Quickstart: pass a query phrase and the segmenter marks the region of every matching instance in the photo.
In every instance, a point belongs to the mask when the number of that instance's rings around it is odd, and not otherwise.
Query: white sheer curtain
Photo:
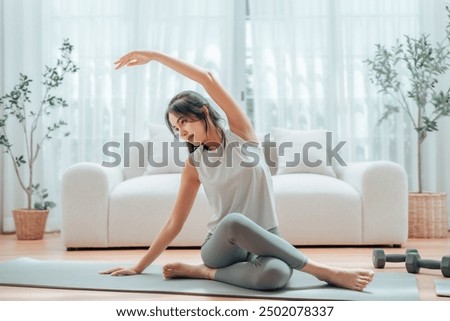
[[[376,42],[390,46],[405,34],[416,36],[423,32],[431,33],[433,41],[442,40],[447,19],[444,0],[425,1],[417,0],[282,0],[250,0],[250,19],[254,76],[255,124],[259,131],[269,131],[271,127],[278,126],[296,129],[324,129],[333,131],[336,139],[348,141],[343,155],[346,161],[389,159],[404,165],[408,171],[411,191],[416,188],[416,136],[405,117],[401,114],[377,127],[376,123],[382,113],[382,102],[375,87],[369,82],[368,67],[362,60],[373,57]],[[450,124],[447,118],[440,123],[441,131],[430,135],[426,143],[424,184],[428,190],[450,192],[450,172],[444,160],[450,160]]]
[[[134,0],[41,0],[4,0],[2,27],[5,54],[0,62],[5,82],[1,89],[3,93],[12,88],[17,80],[19,72],[25,73],[34,79],[34,101],[39,101],[39,80],[44,64],[50,65],[54,62],[63,39],[68,37],[75,48],[73,58],[80,68],[77,74],[67,76],[60,94],[68,101],[70,107],[64,111],[64,118],[69,123],[71,136],[50,141],[43,151],[43,162],[39,166],[38,180],[48,187],[52,199],[59,203],[59,188],[61,176],[69,165],[82,161],[100,162],[103,158],[102,147],[104,143],[112,140],[122,143],[124,133],[129,133],[132,140],[148,138],[148,126],[153,123],[163,124],[164,111],[170,98],[181,90],[192,89],[202,92],[202,88],[158,64],[151,64],[137,68],[115,71],[113,63],[117,58],[131,50],[150,49],[163,51],[207,68],[216,73],[227,87],[233,90],[232,72],[233,54],[233,26],[237,1],[207,0]],[[14,231],[14,226],[10,211],[24,203],[12,169],[5,157],[3,161],[3,231]],[[57,230],[59,226],[59,211],[57,206],[50,214],[47,230]]]

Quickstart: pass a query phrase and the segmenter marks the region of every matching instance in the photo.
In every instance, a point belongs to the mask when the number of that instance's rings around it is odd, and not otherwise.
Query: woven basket
[[[447,200],[447,194],[443,193],[409,193],[409,238],[447,238],[448,234],[448,223]]]
[[[13,210],[13,214],[16,230],[17,240],[39,240],[43,238],[44,233],[49,210],[37,210],[17,209]]]

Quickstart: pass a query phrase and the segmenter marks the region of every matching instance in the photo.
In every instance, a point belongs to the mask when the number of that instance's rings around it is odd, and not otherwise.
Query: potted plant
[[[393,114],[404,111],[417,134],[417,159],[418,173],[417,177],[418,191],[409,193],[409,237],[447,237],[448,231],[447,197],[446,193],[432,193],[423,191],[422,178],[422,146],[429,133],[438,131],[438,120],[450,114],[450,88],[441,89],[448,84],[443,84],[442,78],[450,68],[450,21],[445,28],[445,38],[434,45],[430,42],[428,34],[422,34],[417,39],[406,35],[402,44],[398,39],[396,44],[390,48],[377,44],[374,58],[365,60],[368,65],[372,83],[378,86],[380,92],[387,98],[384,112],[378,123],[387,119]],[[446,6],[447,14],[450,20],[450,10]]]
[[[64,108],[68,106],[65,100],[52,94],[54,90],[61,85],[67,73],[74,73],[79,69],[70,58],[73,47],[66,38],[60,49],[60,55],[54,67],[45,66],[42,83],[43,87],[43,97],[39,104],[31,106],[30,95],[30,83],[33,81],[24,74],[20,74],[18,83],[11,92],[0,97],[0,144],[11,159],[20,186],[27,196],[27,208],[13,210],[14,221],[16,226],[17,239],[42,239],[49,210],[57,205],[48,199],[48,191],[35,181],[34,174],[34,166],[45,141],[50,140],[57,131],[68,124],[61,119],[46,128],[42,128],[42,117],[48,117],[60,108]],[[14,149],[10,139],[11,135],[9,127],[18,125],[22,128],[25,150]],[[63,135],[68,136],[69,132]]]

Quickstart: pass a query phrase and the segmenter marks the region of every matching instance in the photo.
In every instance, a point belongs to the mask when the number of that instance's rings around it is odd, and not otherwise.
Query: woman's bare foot
[[[315,277],[332,285],[353,290],[361,291],[372,281],[374,273],[371,270],[359,269],[342,268],[330,267],[312,262],[309,262],[306,266],[301,269],[301,271],[314,275]]]
[[[355,269],[335,269],[331,269],[329,274],[320,279],[332,285],[353,290],[361,291],[372,281],[373,277],[373,272],[369,270]]]
[[[174,263],[172,264],[168,264],[163,267],[163,274],[166,279],[177,278],[182,278],[205,279],[210,279],[210,280],[214,279],[215,274],[216,270],[208,267],[204,265],[192,265],[181,263]]]

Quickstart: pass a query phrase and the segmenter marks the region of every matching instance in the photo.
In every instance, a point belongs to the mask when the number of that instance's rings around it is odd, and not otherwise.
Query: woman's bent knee
[[[244,233],[248,233],[249,229],[255,228],[259,226],[241,213],[231,213],[226,215],[218,225],[218,229],[220,229],[229,237],[229,241],[233,242],[235,237]]]
[[[237,228],[238,228],[246,223],[245,222],[249,220],[247,217],[240,213],[230,213],[225,216],[219,224],[219,226],[221,225],[232,229]]]
[[[293,272],[291,268],[284,262],[278,259],[274,258],[267,258],[259,258],[257,263],[258,267],[257,271],[255,275],[254,282],[255,289],[264,290],[275,290],[283,288],[288,282],[291,277]]]

